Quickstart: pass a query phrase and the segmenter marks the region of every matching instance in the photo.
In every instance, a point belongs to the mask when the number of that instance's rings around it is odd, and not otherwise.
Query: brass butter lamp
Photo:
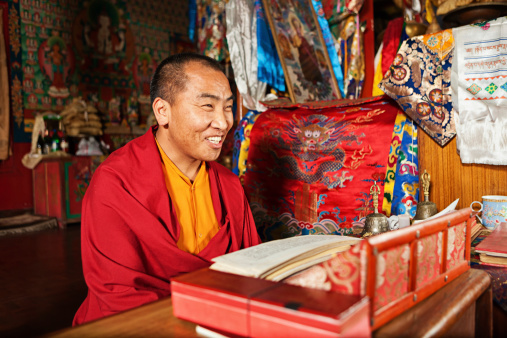
[[[362,233],[361,234],[362,237],[368,237],[380,234],[389,231],[389,223],[387,218],[384,214],[378,213],[378,197],[380,192],[380,188],[377,185],[375,181],[370,189],[370,193],[373,199],[374,212],[366,216],[365,225]]]
[[[425,34],[428,28],[428,26],[422,23],[415,20],[415,12],[410,7],[406,7],[403,2],[404,17],[405,25],[405,31],[409,38],[413,38],[413,37]]]
[[[411,38],[416,36],[423,35],[425,34],[428,28],[428,26],[418,22],[414,21],[406,21],[405,31],[407,35]]]
[[[423,188],[424,194],[424,201],[418,203],[416,211],[416,215],[414,216],[414,220],[423,220],[428,218],[434,215],[438,212],[436,205],[434,202],[429,201],[430,176],[430,174],[425,170],[421,176],[421,180]]]

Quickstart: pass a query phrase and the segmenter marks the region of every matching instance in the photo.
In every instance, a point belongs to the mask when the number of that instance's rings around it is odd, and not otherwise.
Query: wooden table
[[[401,336],[417,337],[446,335],[478,337],[492,337],[492,297],[489,276],[483,271],[471,269],[425,300],[405,312],[373,333],[374,337],[388,337]],[[172,298],[167,298],[122,313],[79,326],[56,332],[48,336],[55,337],[137,337],[141,336],[150,337],[197,337],[195,330],[196,324],[173,317]]]

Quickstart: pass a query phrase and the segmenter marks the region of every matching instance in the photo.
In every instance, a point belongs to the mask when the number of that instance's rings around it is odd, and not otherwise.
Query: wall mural
[[[34,116],[37,111],[59,111],[63,108],[71,94],[70,88],[73,81],[77,81],[75,69],[75,57],[72,47],[70,34],[74,15],[79,6],[79,1],[65,1],[65,6],[61,6],[57,1],[27,0],[20,0],[21,29],[21,46],[23,79],[22,84],[23,89],[24,127],[25,132],[31,131]]]
[[[53,36],[40,44],[37,55],[39,67],[49,83],[49,88],[46,93],[48,95],[53,98],[67,98],[70,94],[67,84],[67,80],[74,71],[74,65],[75,61],[73,52],[60,36]],[[45,94],[44,89],[42,84],[39,80],[36,85],[34,92],[38,94]],[[33,87],[33,82],[29,81],[27,86]],[[29,54],[33,57],[33,53]]]
[[[151,112],[149,97],[149,80],[159,61],[170,55],[175,43],[174,39],[184,41],[188,25],[188,2],[183,0],[171,0],[160,2],[133,0],[92,0],[88,1],[68,0],[9,0],[9,26],[11,73],[11,89],[15,142],[30,142],[35,113],[45,111],[59,112],[75,97],[81,96],[94,102],[106,121],[114,124],[128,118],[142,124]],[[141,115],[141,120],[136,119]]]
[[[115,111],[108,108],[120,105],[122,100],[128,100],[135,88],[132,80],[131,67],[135,52],[134,39],[130,26],[124,15],[126,7],[124,2],[119,1],[115,4],[105,0],[93,0],[83,7],[77,15],[72,28],[72,43],[79,58],[81,71],[76,88],[80,95],[86,98],[91,98],[96,102],[98,110],[104,113],[105,123],[121,123],[121,116]]]

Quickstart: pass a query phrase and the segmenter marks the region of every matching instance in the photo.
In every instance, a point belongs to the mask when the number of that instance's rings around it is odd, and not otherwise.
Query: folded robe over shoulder
[[[138,306],[170,295],[170,277],[208,266],[212,258],[260,243],[251,212],[242,187],[234,174],[224,167],[214,162],[208,162],[211,191],[215,213],[221,229],[198,255],[193,255],[177,248],[180,227],[165,184],[160,157],[153,133],[153,129],[111,154],[105,162],[95,172],[83,202],[82,219],[82,254],[84,277],[89,288],[88,295],[75,316],[73,326]]]

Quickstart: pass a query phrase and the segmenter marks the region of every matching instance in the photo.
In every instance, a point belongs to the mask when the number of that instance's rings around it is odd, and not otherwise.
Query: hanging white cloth
[[[455,52],[452,65],[451,82],[453,105],[456,111],[455,118],[457,137],[457,146],[462,163],[476,163],[500,165],[507,165],[507,18],[503,17],[489,22],[465,26],[453,29],[455,44]]]
[[[226,24],[227,28],[226,37],[228,45],[232,68],[233,68],[235,81],[239,91],[243,99],[243,105],[250,110],[264,111],[268,109],[258,101],[266,100],[265,95],[267,84],[258,81],[257,72],[258,65],[257,54],[257,24],[256,15],[254,9],[254,2],[251,0],[237,0],[226,3]]]

